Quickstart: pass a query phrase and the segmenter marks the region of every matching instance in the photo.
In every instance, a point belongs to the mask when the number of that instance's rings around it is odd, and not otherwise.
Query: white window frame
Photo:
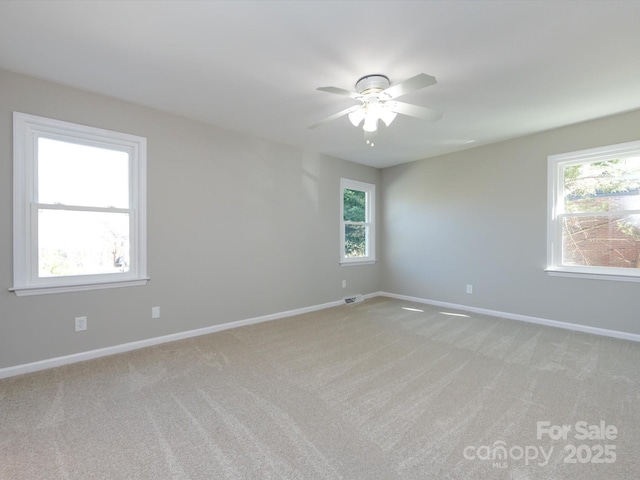
[[[14,204],[13,221],[14,285],[10,290],[21,296],[142,285],[147,283],[146,184],[146,138],[22,113],[14,111]],[[39,138],[53,138],[74,143],[126,151],[129,155],[129,164],[130,226],[130,253],[131,259],[128,272],[104,274],[52,277],[38,277],[38,237],[36,211],[38,203],[37,192],[37,146]]]
[[[640,155],[640,140],[619,144],[548,156],[548,203],[547,226],[547,266],[545,270],[549,275],[608,280],[640,282],[640,269],[594,266],[570,266],[562,265],[562,238],[563,204],[561,196],[564,186],[564,179],[561,173],[564,166],[610,160]],[[630,210],[625,210],[624,214],[631,214],[640,213],[640,211]],[[601,212],[606,215],[614,215],[621,212]]]
[[[375,239],[376,235],[375,228],[375,185],[368,183],[342,178],[341,177],[340,188],[340,264],[344,266],[355,265],[372,264],[376,262],[375,245]],[[345,189],[361,191],[366,193],[365,222],[348,222],[344,221],[344,193]],[[360,257],[347,257],[345,249],[345,238],[346,224],[363,224],[366,228],[366,256]]]

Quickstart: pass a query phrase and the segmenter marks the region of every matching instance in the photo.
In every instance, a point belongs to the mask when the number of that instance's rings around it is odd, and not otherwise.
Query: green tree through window
[[[343,218],[345,222],[357,222],[363,224],[366,220],[366,193],[363,191],[344,189],[344,203]],[[345,224],[345,253],[347,257],[359,257],[366,256],[366,229],[365,225],[353,224]]]
[[[341,215],[341,264],[370,262],[375,261],[375,227],[374,223],[375,185],[353,180],[341,179],[341,204],[342,208]]]

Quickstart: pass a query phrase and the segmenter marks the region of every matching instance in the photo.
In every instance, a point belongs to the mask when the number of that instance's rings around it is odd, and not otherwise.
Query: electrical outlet
[[[154,307],[152,307],[152,319],[155,319],[160,318],[160,307],[158,306]]]
[[[469,284],[466,287],[466,293],[468,294],[472,294],[473,292],[473,285]]]
[[[347,284],[346,280],[342,280],[342,288],[346,288]]]
[[[80,331],[84,331],[87,330],[87,318],[86,316],[82,316],[80,317],[76,317],[75,320],[75,330],[76,332]]]

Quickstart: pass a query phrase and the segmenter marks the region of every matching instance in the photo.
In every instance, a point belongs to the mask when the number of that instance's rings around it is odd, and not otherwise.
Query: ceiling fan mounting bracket
[[[362,77],[355,83],[356,90],[359,94],[364,95],[374,93],[378,93],[384,90],[390,86],[390,81],[388,77],[384,75],[380,74],[371,74]]]

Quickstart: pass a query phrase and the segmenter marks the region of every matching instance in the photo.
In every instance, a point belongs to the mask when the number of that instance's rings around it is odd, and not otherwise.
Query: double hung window
[[[375,185],[342,178],[341,183],[341,247],[340,260],[341,264],[356,264],[375,262]]]
[[[640,280],[640,141],[621,144],[553,156],[549,158],[548,271],[552,273],[571,274],[621,280]]]
[[[13,290],[19,295],[145,284],[146,280],[146,139],[140,137],[14,112],[14,286]]]

